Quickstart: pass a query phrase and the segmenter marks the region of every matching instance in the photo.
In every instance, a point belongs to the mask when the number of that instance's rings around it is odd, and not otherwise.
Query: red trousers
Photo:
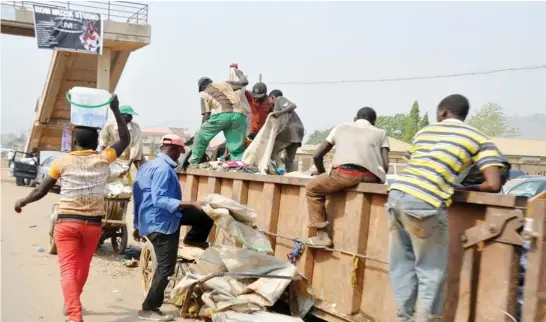
[[[91,261],[97,246],[101,233],[101,224],[92,222],[59,219],[55,226],[55,235],[61,279],[61,285],[69,319],[75,321],[83,321],[82,314],[82,306],[80,300],[80,296],[82,292],[88,276]]]

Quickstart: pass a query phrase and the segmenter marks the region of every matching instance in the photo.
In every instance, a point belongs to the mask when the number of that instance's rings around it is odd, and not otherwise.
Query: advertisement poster
[[[103,34],[103,22],[101,14],[82,11],[48,7],[35,5],[34,10],[35,33],[39,48],[66,50],[88,53],[98,54],[102,54]]]
[[[65,125],[63,129],[62,135],[61,150],[63,152],[71,152],[72,150],[72,132],[70,127],[71,126]]]

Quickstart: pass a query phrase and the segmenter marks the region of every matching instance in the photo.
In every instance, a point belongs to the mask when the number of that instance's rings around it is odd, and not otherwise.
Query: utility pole
[[[260,72],[259,77],[259,82],[262,82],[262,75]]]

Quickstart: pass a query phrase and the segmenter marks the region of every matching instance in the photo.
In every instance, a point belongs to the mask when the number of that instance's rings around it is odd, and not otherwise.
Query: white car
[[[37,168],[37,173],[36,177],[33,182],[33,186],[34,185],[40,184],[45,178],[48,174],[50,167],[54,160],[66,154],[66,152],[54,151],[41,151],[40,154],[40,163]],[[60,183],[58,180],[55,186],[59,187]]]
[[[402,172],[406,166],[406,164],[396,163],[391,163],[393,164],[389,164],[389,169],[385,179],[387,179],[385,183],[387,185],[391,182],[396,178],[398,174]]]

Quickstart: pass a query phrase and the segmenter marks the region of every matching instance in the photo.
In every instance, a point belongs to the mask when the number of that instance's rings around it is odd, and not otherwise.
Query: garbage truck
[[[446,304],[442,321],[468,322],[505,321],[546,322],[546,193],[531,199],[513,196],[475,192],[457,192],[449,210],[450,249]],[[388,232],[386,211],[387,185],[363,183],[356,187],[330,196],[327,203],[327,212],[334,249],[305,249],[296,260],[297,271],[309,281],[316,301],[311,314],[327,321],[362,321],[395,322],[395,307],[388,272]],[[183,200],[196,201],[211,193],[218,193],[256,210],[258,228],[270,237],[275,256],[285,259],[294,252],[294,239],[303,239],[315,233],[306,226],[307,210],[305,188],[310,179],[293,177],[191,169],[179,174],[179,179],[183,189]],[[518,289],[521,249],[525,243],[529,244],[524,279],[522,307],[518,308],[516,298]],[[214,244],[223,243],[211,234],[209,240]],[[527,222],[528,230],[523,229]]]

